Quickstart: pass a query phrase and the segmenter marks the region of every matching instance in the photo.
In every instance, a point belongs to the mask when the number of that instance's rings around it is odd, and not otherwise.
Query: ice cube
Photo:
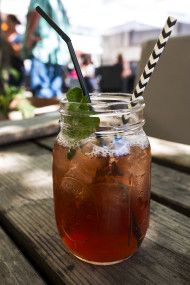
[[[106,162],[106,158],[104,157],[92,157],[85,155],[85,153],[80,149],[78,149],[75,154],[70,163],[68,171],[65,174],[66,177],[72,177],[77,179],[83,182],[88,185],[92,183],[98,171],[103,168]]]
[[[127,141],[124,137],[120,136],[122,137],[115,137],[113,141],[112,141],[110,145],[111,145],[110,150],[114,151],[116,156],[122,156],[127,154],[128,152],[129,154],[129,145]]]

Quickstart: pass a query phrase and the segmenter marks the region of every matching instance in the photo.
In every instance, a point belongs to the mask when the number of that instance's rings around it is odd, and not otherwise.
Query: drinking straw
[[[91,103],[91,101],[85,82],[80,68],[74,49],[71,40],[68,36],[68,35],[64,33],[50,17],[45,13],[43,9],[41,9],[39,5],[38,7],[37,5],[36,10],[51,26],[61,37],[66,43],[68,47],[73,63],[82,89],[85,95],[87,96],[89,103]]]
[[[36,10],[51,26],[61,37],[66,43],[68,47],[73,63],[79,80],[81,87],[85,95],[87,96],[89,103],[91,103],[91,100],[85,83],[80,67],[72,44],[71,40],[68,36],[68,35],[64,33],[50,17],[46,14],[44,10],[39,7],[41,6],[37,6],[36,9]],[[101,146],[104,146],[104,141],[100,134],[96,134],[101,144]],[[91,107],[90,105],[90,110],[93,111],[92,105]]]
[[[170,16],[169,16],[163,28],[155,45],[146,65],[143,71],[139,81],[131,98],[130,101],[133,101],[143,93],[148,82],[160,57],[170,36],[173,29],[177,21],[178,20],[174,18]],[[128,108],[132,107],[132,103],[128,103]]]

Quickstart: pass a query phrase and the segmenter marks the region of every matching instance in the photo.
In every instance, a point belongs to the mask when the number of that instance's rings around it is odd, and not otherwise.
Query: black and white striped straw
[[[149,58],[144,70],[137,85],[136,86],[134,93],[132,94],[131,101],[135,100],[138,97],[143,93],[148,82],[160,57],[170,36],[173,29],[177,21],[176,19],[170,16],[167,20],[161,33],[160,34],[158,39]],[[132,103],[128,103],[128,108],[132,107]]]

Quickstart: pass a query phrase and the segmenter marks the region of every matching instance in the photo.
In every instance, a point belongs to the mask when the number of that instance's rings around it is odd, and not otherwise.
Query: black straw
[[[85,95],[87,96],[89,103],[91,103],[91,100],[86,86],[85,83],[80,67],[75,53],[74,49],[72,45],[71,39],[57,26],[57,24],[44,12],[45,11],[38,6],[37,5],[36,10],[51,26],[61,37],[66,43],[68,47],[73,63],[82,89]]]

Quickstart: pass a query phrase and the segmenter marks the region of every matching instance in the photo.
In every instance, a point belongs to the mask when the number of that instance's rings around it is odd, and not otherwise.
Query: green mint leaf
[[[96,114],[95,112],[90,110],[89,103],[87,96],[83,96],[83,92],[81,88],[77,87],[75,87],[67,92],[66,95],[69,102],[71,102],[68,107],[68,111],[72,112],[68,115],[64,117],[64,122],[69,125],[66,131],[68,136],[76,141],[79,141],[86,138],[95,132],[96,128],[98,127],[100,123],[100,119],[97,117],[93,117],[91,116]],[[70,152],[68,152],[68,159],[70,156],[72,160],[72,156]]]
[[[85,96],[87,95],[83,96],[82,100],[79,102],[84,103],[89,103],[87,96]]]
[[[71,89],[66,93],[67,100],[70,102],[81,102],[81,101],[83,98],[83,93],[82,89],[78,87],[75,87]]]
[[[80,110],[89,111],[89,109],[90,109],[88,104],[86,103],[89,103],[87,96],[86,95],[84,96],[83,97],[81,101],[81,103],[85,103],[84,104],[80,104],[79,110],[80,108]]]

